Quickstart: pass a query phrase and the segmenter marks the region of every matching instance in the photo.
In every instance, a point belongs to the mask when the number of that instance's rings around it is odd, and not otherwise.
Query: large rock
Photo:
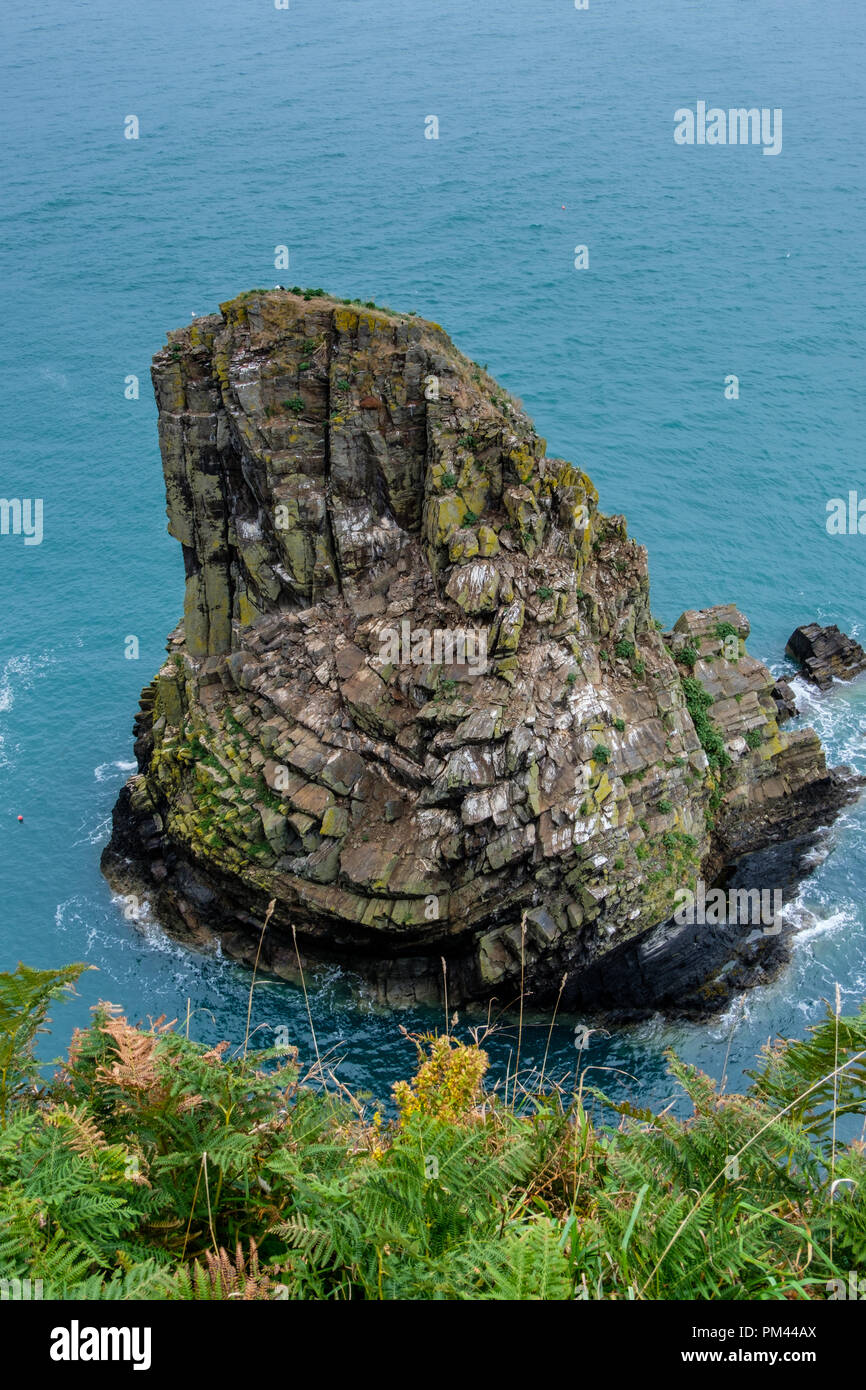
[[[669,635],[651,618],[646,552],[628,536],[624,518],[602,516],[590,478],[547,452],[519,403],[456,349],[437,324],[319,295],[253,291],[175,334],[153,361],[170,530],[183,547],[187,575],[184,620],[170,638],[168,660],[143,695],[135,730],[139,770],[121,794],[103,868],[117,886],[144,888],[164,921],[198,941],[218,936],[227,954],[252,962],[268,900],[277,900],[261,953],[263,966],[287,976],[296,972],[295,935],[305,965],[337,962],[356,971],[379,998],[397,1005],[441,998],[446,975],[449,1001],[516,997],[522,981],[537,1003],[558,997],[585,1005],[599,980],[616,981],[616,998],[637,1008],[686,1008],[697,984],[722,972],[727,944],[665,931],[677,889],[700,874],[710,881],[770,845],[806,839],[856,792],[851,780],[828,770],[814,731],[780,732],[773,678],[745,649],[749,623],[732,605],[684,614]]]
[[[821,689],[829,689],[834,679],[849,680],[866,669],[866,651],[853,639],[840,631],[836,625],[822,627],[817,622],[796,628],[787,642],[786,651],[801,665],[804,675]]]

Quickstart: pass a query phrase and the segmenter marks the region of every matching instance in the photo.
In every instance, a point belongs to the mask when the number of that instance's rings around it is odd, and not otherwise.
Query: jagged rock
[[[547,452],[518,402],[457,350],[435,323],[308,294],[251,291],[172,335],[153,365],[170,532],[182,544],[186,569],[184,621],[169,638],[167,662],[143,694],[135,726],[138,772],[121,792],[102,866],[113,883],[144,885],[155,910],[173,929],[198,941],[219,937],[227,954],[252,962],[268,900],[277,902],[262,948],[262,967],[295,976],[295,936],[306,965],[335,962],[354,970],[380,999],[395,1006],[441,998],[445,960],[449,1002],[517,996],[522,983],[538,1005],[559,996],[585,1006],[613,994],[630,1007],[689,1008],[736,952],[723,933],[716,942],[666,928],[677,889],[700,873],[709,882],[771,846],[806,839],[859,790],[843,770],[828,771],[814,731],[780,732],[778,693],[768,669],[745,652],[750,625],[732,604],[685,614],[666,635],[651,618],[646,551],[629,538],[624,517],[603,517],[590,478]]]
[[[866,652],[856,641],[840,631],[836,625],[822,627],[817,622],[796,628],[786,644],[786,651],[801,665],[804,675],[821,689],[828,689],[834,679],[849,680],[866,669]]]
[[[789,683],[783,680],[779,680],[774,683],[772,693],[777,712],[777,719],[780,724],[798,716],[799,712],[796,705],[796,698],[794,692]]]

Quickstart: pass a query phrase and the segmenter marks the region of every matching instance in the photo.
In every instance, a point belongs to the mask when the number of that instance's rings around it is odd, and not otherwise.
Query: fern
[[[38,1067],[34,1059],[34,1047],[37,1036],[44,1032],[51,1001],[69,992],[83,971],[89,967],[82,964],[73,964],[60,970],[38,971],[19,964],[15,972],[0,972],[0,1126],[5,1127],[11,1107],[24,1090],[38,1080]]]
[[[784,1110],[820,1142],[824,1150],[840,1117],[847,1115],[866,1115],[866,1007],[865,1003],[854,1018],[838,1017],[830,1011],[821,1023],[810,1028],[810,1037],[803,1041],[784,1041],[765,1047],[763,1068],[751,1074],[755,1093],[770,1105]]]
[[[300,1085],[294,1051],[232,1057],[227,1042],[205,1049],[160,1021],[134,1029],[113,1004],[99,1004],[90,1027],[75,1034],[66,1065],[42,1088],[33,1049],[51,1000],[69,988],[82,967],[56,972],[19,971],[0,979],[0,1036],[6,1075],[0,1143],[0,1277],[43,1280],[44,1296],[58,1299],[333,1300],[799,1299],[825,1296],[827,1282],[866,1262],[866,1148],[848,1137],[854,1117],[866,1114],[866,1008],[850,1019],[831,1014],[802,1041],[781,1041],[766,1050],[747,1094],[723,1095],[712,1079],[669,1054],[669,1070],[691,1108],[687,1118],[616,1103],[592,1091],[594,1121],[587,1100],[525,1087],[519,1111],[484,1088],[485,1054],[448,1036],[419,1038],[416,1074],[394,1088],[398,1115],[388,1124],[341,1096]]]

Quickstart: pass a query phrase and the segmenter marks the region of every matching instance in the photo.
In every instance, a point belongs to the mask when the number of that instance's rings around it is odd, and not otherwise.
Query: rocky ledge
[[[779,731],[781,707],[770,671],[747,653],[748,621],[731,605],[683,614],[669,634],[651,617],[646,551],[628,536],[624,518],[602,515],[591,479],[569,463],[550,457],[519,402],[455,348],[439,325],[354,302],[280,290],[248,292],[172,335],[153,363],[170,532],[182,545],[186,569],[184,620],[170,636],[167,661],[143,694],[135,731],[139,771],[122,790],[102,868],[118,890],[143,892],[168,927],[244,961],[254,959],[267,902],[277,901],[261,950],[264,968],[293,978],[299,953],[306,967],[336,962],[354,972],[376,998],[393,1005],[449,1001],[517,998],[639,1013],[652,1008],[701,1012],[779,963],[780,938],[728,927],[678,929],[670,921],[678,889],[697,881],[793,883],[810,843],[859,789],[845,769],[829,770],[814,730]]]

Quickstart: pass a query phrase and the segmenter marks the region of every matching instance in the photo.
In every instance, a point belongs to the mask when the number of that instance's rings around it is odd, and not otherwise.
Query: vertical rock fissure
[[[220,486],[223,498],[224,518],[223,544],[225,548],[226,567],[227,600],[229,619],[228,648],[232,649],[235,645],[235,634],[234,619],[239,616],[237,602],[240,590],[239,581],[244,560],[239,547],[231,545],[229,538],[229,518],[237,513],[241,501],[239,483],[244,485],[258,502],[257,496],[244,467],[244,446],[240,431],[225,398],[225,393],[221,384],[220,391],[221,411],[226,421],[229,449],[219,457]],[[209,641],[209,653],[213,644]]]
[[[334,572],[339,594],[343,597],[343,584],[337,545],[332,523],[331,500],[331,436],[333,348],[336,331],[332,310],[329,328],[326,332],[327,359],[326,364],[325,421],[323,434],[325,481],[325,524],[328,543],[333,558]],[[317,597],[314,588],[313,599]]]

